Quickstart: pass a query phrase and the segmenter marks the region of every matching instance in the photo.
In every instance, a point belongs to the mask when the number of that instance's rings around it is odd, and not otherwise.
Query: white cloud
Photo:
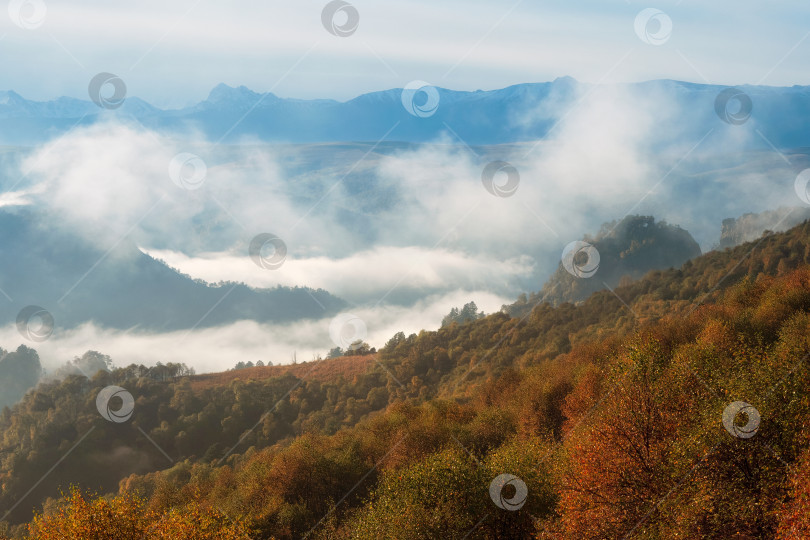
[[[487,257],[483,254],[468,255],[464,253],[418,247],[400,247],[381,246],[371,250],[354,253],[339,259],[327,257],[288,258],[280,269],[271,271],[259,268],[244,254],[208,253],[193,257],[177,252],[162,250],[143,251],[194,277],[213,283],[221,281],[240,281],[252,286],[261,288],[279,285],[322,288],[353,303],[364,304],[377,302],[397,290],[414,289],[421,292],[467,290],[478,288],[495,291],[514,292],[518,280],[529,278],[533,269],[531,259],[526,256],[505,260]]]
[[[32,204],[31,200],[28,196],[30,192],[26,190],[22,191],[5,192],[0,195],[0,207],[26,206]]]
[[[138,226],[168,193],[169,181],[167,170],[172,154],[148,133],[117,124],[99,124],[48,143],[26,158],[21,166],[35,182],[39,197],[53,214],[56,220],[60,220],[90,238],[107,243],[114,242]]]
[[[193,367],[200,373],[229,369],[240,361],[271,361],[275,364],[289,363],[295,353],[299,361],[310,360],[316,354],[323,355],[336,345],[330,340],[329,329],[332,318],[317,320],[307,320],[285,325],[265,325],[246,320],[220,327],[201,330],[160,333],[143,333],[136,329],[128,332],[100,328],[89,322],[75,329],[54,333],[49,340],[34,344],[22,341],[14,325],[0,328],[0,341],[6,349],[12,349],[21,343],[37,349],[45,369],[55,370],[65,362],[92,349],[111,356],[116,366],[125,366],[131,363],[153,365],[157,362],[181,362]],[[375,347],[381,347],[397,332],[413,333],[425,328],[437,328],[451,307],[460,307],[471,300],[475,300],[479,308],[487,312],[497,311],[509,299],[484,291],[461,291],[427,297],[411,307],[382,306],[352,309],[351,313],[361,318],[368,329],[366,341]]]

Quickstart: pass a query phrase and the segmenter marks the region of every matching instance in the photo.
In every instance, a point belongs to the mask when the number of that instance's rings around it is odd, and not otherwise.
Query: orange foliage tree
[[[230,519],[214,508],[193,502],[185,506],[160,514],[147,510],[144,502],[138,498],[127,494],[122,494],[110,499],[89,497],[74,487],[59,508],[52,512],[36,516],[29,526],[29,539],[34,540],[245,540],[250,538],[248,530],[242,522]]]

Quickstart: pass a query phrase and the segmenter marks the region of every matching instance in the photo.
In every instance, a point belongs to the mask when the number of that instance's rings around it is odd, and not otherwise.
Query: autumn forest
[[[810,222],[787,231],[691,260],[678,269],[651,272],[610,292],[596,292],[581,303],[538,303],[518,317],[505,312],[448,321],[440,330],[394,335],[380,351],[281,366],[247,367],[218,374],[197,375],[179,364],[102,369],[90,377],[76,372],[40,385],[0,413],[2,508],[12,508],[3,521],[7,538],[177,539],[182,538],[398,538],[801,538],[810,536],[810,280]],[[111,385],[128,389],[134,397],[134,416],[126,423],[107,422],[96,411],[97,393]],[[36,480],[72,449],[41,483]]]

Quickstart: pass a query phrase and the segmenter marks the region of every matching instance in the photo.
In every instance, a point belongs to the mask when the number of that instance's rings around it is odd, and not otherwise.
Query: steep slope
[[[655,343],[635,341],[651,334],[686,344],[707,325],[705,316],[725,317],[746,339],[773,342],[788,329],[780,330],[792,316],[809,308],[810,223],[733,249],[700,256],[677,270],[658,271],[616,289],[630,309],[607,290],[595,293],[579,306],[540,304],[523,320],[502,314],[417,335],[396,334],[376,357],[360,357],[363,369],[338,368],[334,378],[308,377],[330,363],[302,364],[284,375],[272,368],[216,379],[187,378],[181,366],[131,367],[97,374],[91,381],[79,375],[40,387],[0,417],[0,429],[3,433],[0,508],[16,507],[10,518],[15,522],[28,521],[32,509],[70,483],[108,492],[132,472],[120,486],[151,498],[150,508],[164,510],[199,493],[209,493],[231,515],[248,514],[264,535],[299,537],[333,509],[331,505],[365,477],[367,482],[344,502],[344,508],[360,508],[368,495],[383,504],[363,510],[365,518],[345,525],[373,538],[384,526],[432,515],[432,519],[463,529],[470,515],[458,509],[458,499],[423,497],[421,510],[402,499],[424,483],[431,469],[447,476],[470,500],[472,514],[489,507],[475,494],[491,474],[510,471],[530,482],[533,498],[528,510],[543,519],[559,501],[553,477],[536,473],[547,469],[546,456],[608,390],[608,376]],[[135,411],[129,423],[113,423],[103,419],[96,408],[96,395],[107,385],[119,385],[134,394]],[[498,514],[481,534],[496,538],[513,526],[528,532],[534,525],[526,514]],[[24,499],[25,491],[76,444],[60,466]],[[698,366],[704,380],[720,385],[724,379],[709,366]],[[784,376],[783,364],[801,352],[785,342],[790,357],[782,357],[774,376]],[[321,524],[325,537],[342,525],[337,522]],[[699,307],[724,297],[721,307]],[[468,460],[471,451],[485,468]],[[386,458],[378,472],[371,467]],[[171,471],[153,472],[174,464]],[[733,336],[725,346],[736,347]],[[340,512],[341,520],[355,519]]]

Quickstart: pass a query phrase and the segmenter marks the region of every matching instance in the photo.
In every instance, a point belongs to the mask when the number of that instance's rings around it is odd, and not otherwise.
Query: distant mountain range
[[[540,139],[547,134],[564,110],[575,103],[593,87],[565,76],[550,82],[521,84],[490,91],[455,91],[442,88],[405,94],[425,109],[424,117],[416,116],[404,108],[402,88],[364,94],[345,102],[326,99],[308,100],[281,98],[271,93],[256,93],[243,86],[236,88],[221,84],[213,89],[207,99],[193,106],[174,110],[161,110],[136,97],[130,97],[116,110],[101,109],[91,101],[65,97],[45,102],[30,101],[12,91],[0,92],[0,119],[14,120],[0,124],[0,144],[37,144],[77,126],[92,124],[110,116],[134,120],[152,129],[183,133],[201,132],[213,141],[236,142],[245,139],[273,142],[306,143],[336,141],[376,141],[382,139],[410,142],[430,142],[445,134],[470,144],[497,144]],[[753,106],[748,127],[754,127],[778,148],[810,146],[810,133],[804,120],[810,113],[810,86],[774,87],[744,85],[738,88],[750,97]],[[727,87],[666,80],[618,85],[641,96],[663,95],[664,107],[676,107],[685,112],[667,120],[663,114],[658,132],[701,137],[711,127],[725,126],[716,113],[716,98]],[[767,148],[768,142],[757,136],[752,143]]]

